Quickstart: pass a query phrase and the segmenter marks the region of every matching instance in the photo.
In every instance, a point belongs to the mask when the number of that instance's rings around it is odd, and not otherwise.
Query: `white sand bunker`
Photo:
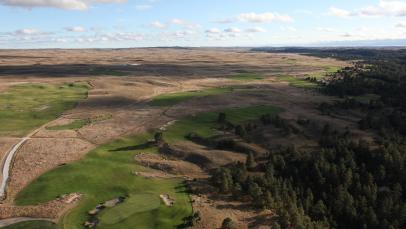
[[[167,194],[161,194],[160,196],[161,200],[165,203],[166,206],[170,207],[174,205],[175,200],[170,198],[171,197]]]

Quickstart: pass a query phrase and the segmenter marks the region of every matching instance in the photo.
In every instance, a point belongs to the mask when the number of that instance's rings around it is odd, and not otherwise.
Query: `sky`
[[[170,46],[281,46],[327,44],[333,42],[340,42],[364,40],[387,40],[406,39],[406,0],[291,0],[0,0],[0,48],[112,48]]]

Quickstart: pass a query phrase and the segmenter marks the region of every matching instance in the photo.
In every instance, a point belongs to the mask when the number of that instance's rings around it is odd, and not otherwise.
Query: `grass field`
[[[312,82],[305,79],[299,78],[293,76],[285,75],[279,75],[278,78],[281,82],[282,81],[290,83],[288,84],[295,87],[309,89],[313,89],[318,87],[317,83]]]
[[[39,221],[33,220],[35,221],[29,221],[17,223],[9,226],[3,227],[3,229],[57,229],[57,225],[51,222],[45,221]]]
[[[157,148],[144,144],[153,137],[151,133],[123,138],[101,146],[91,152],[83,159],[77,162],[57,168],[41,176],[17,195],[16,201],[17,205],[34,205],[51,200],[62,194],[77,192],[83,193],[84,197],[76,208],[63,217],[59,224],[60,228],[82,228],[82,224],[87,220],[87,212],[100,203],[121,196],[129,196],[123,203],[115,207],[105,209],[100,214],[100,223],[97,228],[138,228],[142,229],[157,228],[173,228],[182,223],[182,219],[192,213],[191,204],[185,187],[181,179],[149,179],[133,175],[134,172],[149,170],[133,162],[133,157],[138,153],[157,153]],[[196,116],[183,119],[170,126],[164,134],[165,140],[171,142],[185,140],[184,136],[189,132],[194,131],[205,136],[209,136],[215,133],[216,122],[219,112],[225,112],[227,121],[237,124],[249,120],[258,118],[263,114],[270,114],[274,115],[282,111],[279,107],[268,106],[256,106],[241,108],[232,108],[219,111],[202,113]],[[167,207],[159,200],[159,194],[168,193],[175,201],[174,207]]]
[[[259,118],[262,114],[269,114],[274,115],[282,111],[280,108],[272,106],[252,106],[254,107],[235,108],[231,108],[222,110],[215,112],[207,112],[199,114],[196,116],[187,118],[177,121],[174,125],[170,126],[164,134],[165,139],[169,142],[172,142],[180,140],[184,140],[184,138],[188,133],[193,132],[205,137],[208,137],[216,133],[215,127],[218,125],[216,121],[220,112],[225,112],[227,120],[234,124],[238,124],[246,121]]]
[[[341,68],[342,67],[331,66],[327,66],[326,68],[325,66],[325,70],[324,72],[320,72],[308,74],[309,77],[313,77],[319,80],[320,79],[324,78],[326,75],[334,73],[340,70]]]
[[[205,89],[197,91],[190,91],[174,93],[163,94],[155,97],[151,100],[149,104],[153,106],[167,106],[174,105],[187,100],[199,97],[200,97],[223,94],[227,93],[231,93],[233,90],[232,88],[208,88],[210,89]]]
[[[77,130],[83,127],[84,126],[97,122],[106,120],[111,118],[112,116],[109,114],[105,114],[107,115],[101,115],[94,117],[86,119],[78,119],[74,120],[70,123],[64,125],[60,125],[50,126],[46,127],[46,129],[51,130]]]
[[[88,119],[79,119],[75,120],[70,123],[63,125],[52,126],[46,127],[46,129],[51,130],[76,130],[81,128],[86,125],[90,124],[90,120]]]
[[[248,81],[259,80],[266,79],[261,75],[253,73],[243,73],[235,75],[234,75],[228,78],[235,80],[244,81]]]
[[[26,84],[14,86],[4,92],[0,93],[0,136],[14,136],[18,137],[26,134],[36,128],[56,118],[66,110],[73,108],[77,102],[87,97],[88,85],[85,83],[73,83],[71,84],[56,85],[46,84]]]
[[[134,228],[134,224],[139,228],[173,228],[182,223],[182,219],[192,213],[191,205],[182,180],[176,179],[149,179],[133,175],[137,171],[143,171],[147,169],[134,162],[133,157],[140,152],[156,152],[155,148],[144,148],[143,144],[151,137],[150,133],[133,137],[123,138],[99,147],[91,152],[83,159],[74,163],[60,167],[44,174],[17,195],[16,203],[20,205],[28,205],[42,203],[53,199],[59,195],[66,193],[79,192],[85,195],[77,207],[64,216],[59,224],[60,228],[83,228],[82,224],[87,220],[87,212],[100,203],[121,196],[151,195],[159,198],[160,193],[168,193],[175,201],[175,205],[170,208],[160,203],[159,207],[156,207],[139,212],[135,211],[128,217],[120,215],[122,208],[138,208],[138,205],[144,206],[152,203],[147,199],[135,198],[129,203],[124,203],[119,207],[104,210],[103,214],[120,217],[120,221],[104,218],[98,228]],[[156,206],[156,201],[152,205]]]

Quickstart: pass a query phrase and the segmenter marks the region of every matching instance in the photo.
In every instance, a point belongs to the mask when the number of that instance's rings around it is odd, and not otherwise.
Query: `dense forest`
[[[219,168],[212,172],[211,182],[222,193],[238,200],[251,201],[255,207],[274,210],[277,216],[273,223],[274,228],[406,228],[406,169],[406,103],[404,99],[406,95],[406,50],[340,49],[328,50],[302,49],[302,53],[323,57],[329,56],[344,59],[358,59],[352,66],[341,70],[321,82],[321,92],[339,98],[336,103],[324,103],[319,106],[322,113],[329,114],[339,110],[360,110],[363,115],[359,121],[359,129],[373,132],[377,136],[374,143],[352,139],[351,130],[336,130],[327,124],[313,137],[318,144],[318,150],[309,152],[298,149],[293,145],[288,145],[269,152],[266,158],[258,158],[248,151],[246,163],[237,163]],[[264,125],[292,131],[289,124],[279,117],[262,116],[257,122],[234,128],[235,134],[249,141],[256,141],[250,137],[253,125]],[[293,50],[271,50],[278,52],[290,52]],[[357,100],[361,95],[368,100]],[[227,118],[220,115],[222,121]],[[300,123],[305,126],[309,123]]]

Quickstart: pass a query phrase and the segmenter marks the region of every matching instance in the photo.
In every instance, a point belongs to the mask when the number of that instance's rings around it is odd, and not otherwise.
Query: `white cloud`
[[[395,27],[398,28],[406,28],[406,22],[400,22],[396,24]]]
[[[221,19],[213,21],[214,23],[225,24],[233,23],[237,20],[233,18],[223,18],[225,19]]]
[[[266,30],[260,27],[255,27],[253,28],[249,28],[245,30],[245,32],[250,33],[257,33],[266,32]]]
[[[135,6],[136,10],[140,11],[144,11],[149,9],[152,8],[152,5],[146,4],[140,4],[142,5],[137,5]]]
[[[334,7],[330,7],[327,14],[331,16],[341,17],[342,18],[348,18],[355,15],[351,12],[346,10]]]
[[[180,25],[186,24],[186,22],[180,19],[175,18],[171,20],[172,25],[173,24]]]
[[[237,33],[241,33],[241,30],[238,28],[232,27],[234,28],[228,28],[223,31],[227,33],[232,33],[236,34]]]
[[[247,22],[256,23],[268,23],[276,21],[281,22],[292,22],[293,20],[293,18],[288,15],[281,14],[269,12],[265,13],[245,13],[241,14],[238,16],[239,20]]]
[[[51,33],[42,32],[36,29],[30,28],[27,28],[23,29],[17,30],[11,33],[9,33],[9,35],[24,36],[32,36],[47,35]]]
[[[317,27],[316,29],[317,31],[326,32],[335,32],[336,30],[337,29],[326,27]]]
[[[361,15],[368,16],[406,16],[406,3],[405,1],[395,0],[380,0],[378,4],[379,5],[371,5],[364,8],[360,11]]]
[[[331,16],[335,16],[343,18],[347,18],[355,16],[368,16],[366,17],[375,16],[395,16],[399,17],[406,16],[406,2],[399,0],[379,0],[379,3],[374,5],[369,5],[360,9],[352,11],[347,10],[334,7],[330,7],[327,14]]]
[[[87,30],[83,27],[79,26],[76,26],[72,27],[68,27],[64,29],[68,31],[71,32],[84,32]]]
[[[128,1],[126,0],[0,0],[0,4],[9,6],[27,8],[27,9],[36,8],[48,7],[51,8],[57,8],[71,10],[87,10],[92,4],[105,3],[123,3]]]
[[[221,32],[222,31],[217,28],[212,28],[205,31],[206,34],[220,34]]]
[[[159,29],[163,29],[167,28],[167,25],[163,23],[162,23],[159,21],[155,21],[150,24],[151,26]]]

